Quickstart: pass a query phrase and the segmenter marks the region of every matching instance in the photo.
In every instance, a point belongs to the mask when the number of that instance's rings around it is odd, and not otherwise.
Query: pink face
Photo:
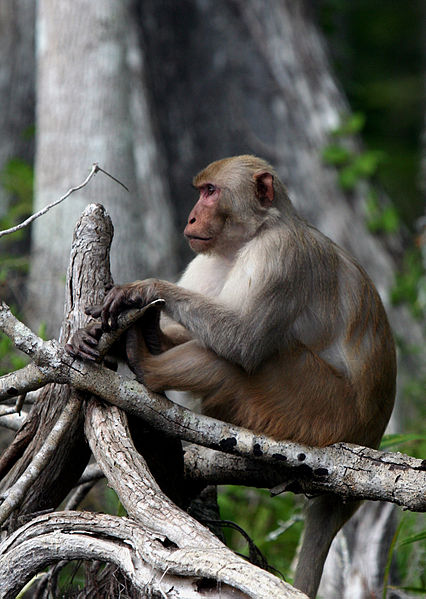
[[[199,198],[188,218],[188,222],[185,228],[184,233],[188,240],[191,249],[198,253],[203,253],[213,248],[223,228],[224,222],[224,217],[219,210],[219,205],[220,189],[212,183],[206,183],[197,187],[200,193]]]

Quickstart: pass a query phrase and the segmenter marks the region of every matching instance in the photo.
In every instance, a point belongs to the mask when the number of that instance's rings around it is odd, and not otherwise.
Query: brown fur
[[[344,441],[377,447],[392,410],[395,390],[395,356],[393,340],[381,301],[370,279],[354,259],[297,215],[275,170],[264,161],[252,156],[239,156],[212,163],[194,178],[194,186],[200,190],[200,197],[189,216],[185,234],[198,256],[191,262],[177,285],[155,279],[145,280],[114,288],[107,296],[102,313],[103,327],[115,324],[119,312],[130,306],[141,306],[154,299],[164,298],[166,315],[173,321],[162,335],[162,353],[153,356],[147,349],[144,335],[135,335],[129,359],[138,375],[154,390],[173,389],[190,392],[201,398],[204,413],[273,437],[318,446]],[[333,536],[355,508],[354,503],[344,507],[340,500],[318,498],[308,512],[305,541],[295,584],[313,597],[318,585],[324,559]]]

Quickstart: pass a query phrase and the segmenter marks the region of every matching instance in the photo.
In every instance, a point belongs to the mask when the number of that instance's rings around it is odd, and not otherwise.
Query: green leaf
[[[338,166],[346,164],[352,156],[351,152],[347,149],[337,144],[333,144],[326,147],[323,152],[322,156],[325,163],[328,164]]]
[[[391,569],[392,559],[396,545],[398,537],[404,524],[404,520],[401,520],[393,536],[388,553],[384,574],[383,587],[382,599],[386,599],[387,597],[388,585],[390,569]]]
[[[426,434],[414,433],[408,433],[406,434],[393,434],[385,435],[380,445],[381,450],[397,447],[403,444],[414,441],[426,441]]]
[[[405,538],[405,539],[401,540],[398,544],[400,546],[411,544],[419,541],[426,540],[426,530],[423,530],[423,531]]]
[[[366,119],[364,114],[360,112],[356,112],[344,117],[340,126],[333,131],[333,135],[337,137],[354,135],[360,132],[364,127]]]
[[[384,209],[382,216],[383,228],[386,233],[393,233],[397,232],[399,228],[400,222],[399,216],[394,206],[389,206]]]
[[[366,151],[357,156],[353,164],[359,175],[366,178],[373,176],[376,172],[379,165],[384,161],[385,155],[384,153],[376,150],[372,150],[370,151]]]
[[[338,179],[340,185],[344,190],[349,191],[353,190],[356,186],[359,180],[359,176],[356,170],[351,165],[342,169],[339,174]]]

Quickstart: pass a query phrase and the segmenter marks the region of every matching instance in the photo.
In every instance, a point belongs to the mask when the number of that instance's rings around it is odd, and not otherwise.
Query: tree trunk
[[[0,229],[3,222],[6,228],[14,224],[22,215],[31,211],[32,188],[32,167],[34,155],[34,139],[33,130],[35,114],[34,106],[35,86],[34,76],[35,64],[34,41],[35,3],[30,0],[3,0],[0,4],[0,187]],[[24,302],[25,278],[30,237],[28,229],[22,236],[15,235],[0,241],[0,295],[7,301],[15,305],[22,306]]]
[[[58,3],[52,0],[42,0],[38,3],[37,126],[36,191],[35,207],[39,209],[84,179],[92,163],[96,162],[126,185],[130,193],[100,174],[88,187],[34,224],[28,310],[29,321],[38,327],[41,321],[46,321],[48,336],[56,335],[62,315],[63,286],[73,227],[83,208],[94,198],[102,201],[114,221],[117,233],[112,255],[112,273],[118,283],[153,274],[170,276],[174,271],[173,235],[167,189],[161,176],[162,168],[154,134],[144,79],[143,55],[135,41],[134,23],[131,18],[131,1],[119,2],[108,0],[101,3],[80,0],[70,3]]]
[[[83,314],[86,302],[92,304],[100,303],[104,296],[105,286],[112,283],[109,267],[109,250],[113,234],[113,229],[111,221],[101,206],[91,205],[83,214],[76,228],[67,279],[67,292],[64,313],[64,319],[59,341],[63,344],[67,341],[71,333],[86,325],[89,319]],[[48,466],[43,469],[40,475],[27,491],[19,512],[14,514],[9,528],[15,528],[24,515],[42,510],[55,508],[61,502],[76,483],[88,461],[90,453],[84,438],[83,427],[83,416],[81,409],[69,425],[61,442],[51,457]],[[1,461],[3,479],[0,486],[3,491],[7,489],[22,476],[42,446],[64,408],[70,401],[70,388],[66,385],[52,384],[42,388],[23,428],[17,433],[13,446],[19,445],[19,451],[6,454],[8,458]]]
[[[11,158],[20,158],[32,164],[34,148],[33,138],[29,131],[30,126],[34,125],[34,73],[35,69],[34,38],[35,6],[34,2],[30,0],[3,0],[0,4],[0,103],[1,107],[0,116],[0,174]],[[0,183],[0,219],[7,211],[10,197],[7,191]]]

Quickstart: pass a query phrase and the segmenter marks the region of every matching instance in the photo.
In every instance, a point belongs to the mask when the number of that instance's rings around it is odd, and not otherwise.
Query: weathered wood
[[[135,587],[150,597],[153,591],[163,596],[173,588],[173,597],[177,599],[201,599],[207,595],[213,599],[242,599],[250,597],[257,599],[306,599],[305,595],[273,576],[252,566],[222,546],[225,552],[230,552],[225,563],[221,558],[220,551],[195,545],[189,546],[182,550],[168,543],[166,538],[148,527],[144,530],[138,524],[127,518],[84,512],[59,512],[55,514],[41,516],[24,526],[0,546],[0,599],[13,599],[20,589],[20,580],[28,581],[36,572],[61,559],[77,559],[100,560],[113,563],[119,566]],[[222,581],[215,587],[211,578],[205,579],[205,571],[211,572],[214,577]],[[231,585],[223,581],[230,579]]]
[[[288,490],[306,493],[336,493],[343,497],[361,499],[385,500],[415,511],[424,511],[426,507],[426,462],[404,454],[384,452],[346,443],[340,443],[324,448],[307,447],[293,442],[279,442],[265,436],[254,434],[249,430],[222,422],[193,412],[172,402],[166,396],[153,393],[141,384],[98,365],[72,359],[58,344],[40,341],[34,334],[30,333],[33,339],[30,345],[38,345],[34,357],[42,372],[54,380],[71,383],[75,388],[103,398],[110,403],[123,409],[130,414],[141,418],[154,428],[171,436],[228,453],[282,466],[293,469],[294,479],[291,485],[285,483],[277,492]],[[220,468],[206,466],[206,473],[212,483],[212,472],[219,479],[221,475]],[[0,306],[0,326],[4,318],[14,319],[10,312]],[[0,378],[0,395],[7,392]],[[237,473],[236,463],[230,464]],[[247,478],[244,473],[241,478],[247,483]]]
[[[109,251],[113,233],[113,225],[103,206],[92,204],[84,212],[76,226],[65,288],[65,297],[64,320],[60,335],[60,342],[64,343],[72,332],[85,325],[89,320],[84,313],[84,309],[87,304],[100,303],[104,296],[105,286],[112,283],[109,267]],[[53,452],[48,465],[28,490],[19,510],[14,513],[10,526],[15,527],[22,516],[29,513],[56,507],[78,480],[86,465],[90,455],[83,435],[83,417],[81,413],[68,428],[64,437]],[[60,384],[50,384],[42,389],[30,412],[25,424],[15,437],[11,451],[18,445],[19,451],[14,455],[19,460],[2,481],[0,489],[3,493],[16,482],[25,471],[43,444],[70,397],[70,387]],[[22,455],[22,446],[27,447]],[[6,466],[10,468],[10,461]]]

